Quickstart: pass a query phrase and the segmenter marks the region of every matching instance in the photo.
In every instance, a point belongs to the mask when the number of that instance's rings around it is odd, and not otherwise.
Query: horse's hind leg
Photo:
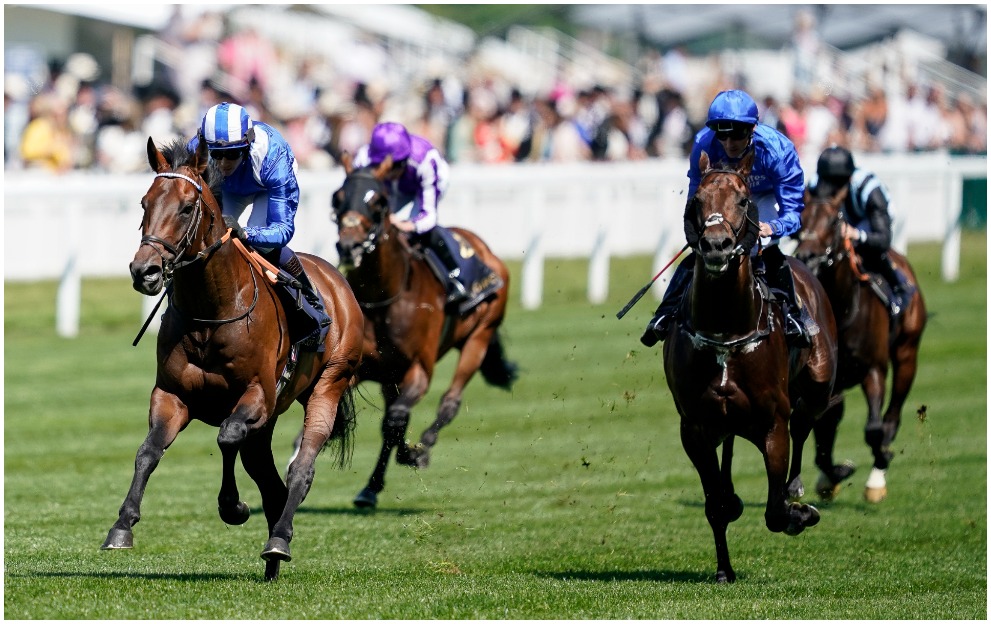
[[[189,423],[187,407],[174,396],[157,388],[152,392],[149,420],[149,432],[136,452],[134,472],[129,490],[119,510],[119,517],[110,530],[101,549],[127,549],[133,547],[132,527],[140,520],[140,506],[149,477],[159,463],[165,451],[172,443],[180,431]]]
[[[274,427],[274,421],[270,421],[263,429],[245,439],[241,447],[240,455],[243,467],[248,475],[258,486],[270,535],[284,509],[288,495],[288,490],[277,470],[272,450],[272,438]]]
[[[865,441],[871,449],[874,458],[873,467],[865,488],[865,499],[873,503],[881,502],[885,498],[887,493],[885,480],[885,474],[891,458],[889,449],[884,446],[885,435],[884,424],[881,413],[885,397],[886,371],[885,367],[875,365],[868,373],[862,383],[862,388],[867,401],[868,411],[868,417],[865,429]]]
[[[728,479],[729,467],[721,472],[715,446],[696,429],[686,425],[683,420],[681,428],[682,445],[700,477],[705,498],[705,513],[713,534],[717,560],[716,580],[721,583],[735,582],[736,576],[730,562],[726,532],[728,524],[742,514],[742,501],[733,493],[731,483]],[[726,463],[726,458],[732,456],[732,437],[724,443],[724,468]]]

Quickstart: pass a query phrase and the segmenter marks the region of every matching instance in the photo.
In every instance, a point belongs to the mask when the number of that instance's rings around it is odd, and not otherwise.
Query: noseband
[[[735,241],[739,241],[741,234],[748,223],[752,221],[749,216],[749,210],[754,203],[752,198],[747,194],[747,210],[744,211],[744,218],[739,227],[735,228],[730,224],[728,224]],[[705,230],[712,226],[721,224],[728,221],[721,212],[716,212],[709,215],[706,219],[699,234],[700,239],[704,234]],[[747,182],[743,175],[736,171],[731,169],[711,169],[702,176],[700,181],[700,185],[709,177],[715,174],[730,174],[735,176],[741,180],[746,188]],[[737,244],[733,251],[732,257],[740,256],[747,252],[741,244]],[[759,223],[754,225],[759,228]]]

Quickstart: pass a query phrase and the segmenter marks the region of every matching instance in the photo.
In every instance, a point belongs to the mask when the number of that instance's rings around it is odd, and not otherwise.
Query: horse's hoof
[[[132,531],[125,529],[111,528],[105,541],[101,547],[102,550],[125,549],[129,549],[133,548],[133,536]]]
[[[726,584],[735,582],[736,578],[735,573],[731,570],[726,571],[720,570],[716,574],[716,582],[719,584]]]
[[[428,450],[424,448],[417,454],[416,459],[416,467],[419,469],[425,469],[429,467],[430,459],[430,454]]]
[[[820,499],[825,502],[833,501],[839,493],[841,489],[841,483],[834,483],[823,473],[821,473],[816,485],[816,491]]]
[[[360,491],[353,501],[354,506],[360,509],[374,509],[377,504],[377,493],[367,487]]]
[[[265,581],[273,581],[278,579],[281,560],[277,559],[274,559],[266,561],[265,576]]]
[[[876,488],[870,487],[866,487],[864,493],[864,497],[867,502],[875,504],[882,502],[887,497],[887,487],[882,487]]]
[[[788,524],[782,531],[789,536],[795,536],[801,533],[807,528],[814,526],[820,521],[820,515],[817,509],[810,505],[795,503],[791,503],[788,514],[789,518]]]
[[[260,556],[267,561],[291,561],[291,555],[288,541],[282,538],[276,537],[272,537],[268,541]]]
[[[226,507],[218,505],[218,512],[222,520],[229,525],[240,525],[245,523],[250,517],[250,509],[245,502],[241,501],[232,507]]]
[[[425,447],[419,443],[415,445],[409,444],[397,448],[396,459],[398,464],[404,465],[416,468],[426,467],[426,465],[421,465],[425,451]]]
[[[796,477],[788,486],[788,490],[787,491],[790,502],[799,502],[805,495],[804,485],[800,477]]]

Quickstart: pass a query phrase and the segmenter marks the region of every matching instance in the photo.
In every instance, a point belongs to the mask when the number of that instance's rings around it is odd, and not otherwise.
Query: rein
[[[162,296],[152,310],[133,342],[131,346],[136,346],[147,329],[165,298],[169,296],[171,308],[178,314],[186,317],[192,322],[218,326],[240,320],[248,316],[255,308],[259,298],[259,290],[254,271],[251,271],[253,290],[253,300],[247,309],[237,316],[221,319],[201,319],[184,314],[171,299],[174,282],[174,272],[180,269],[201,261],[205,261],[231,238],[232,230],[228,229],[220,238],[200,251],[190,260],[179,261],[193,241],[193,235],[197,231],[202,218],[203,188],[198,181],[186,175],[174,172],[160,172],[155,177],[182,179],[192,184],[198,193],[194,218],[190,222],[178,243],[174,245],[158,237],[151,235],[143,236],[139,245],[148,245],[154,248],[153,243],[159,244],[172,255],[172,259],[167,260],[163,254],[157,251],[162,259],[165,287]],[[251,265],[248,253],[239,240],[235,239],[236,245]],[[211,226],[214,220],[213,212],[210,212]]]

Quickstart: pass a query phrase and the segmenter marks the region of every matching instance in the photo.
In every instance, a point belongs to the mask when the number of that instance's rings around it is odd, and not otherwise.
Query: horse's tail
[[[354,397],[355,386],[349,385],[339,399],[337,413],[332,431],[324,448],[326,449],[333,445],[336,457],[334,461],[338,468],[349,468],[352,459],[354,442],[353,438],[356,422],[356,413]]]
[[[498,330],[495,330],[492,335],[490,342],[480,368],[483,377],[489,384],[509,390],[518,377],[518,366],[506,358]]]

